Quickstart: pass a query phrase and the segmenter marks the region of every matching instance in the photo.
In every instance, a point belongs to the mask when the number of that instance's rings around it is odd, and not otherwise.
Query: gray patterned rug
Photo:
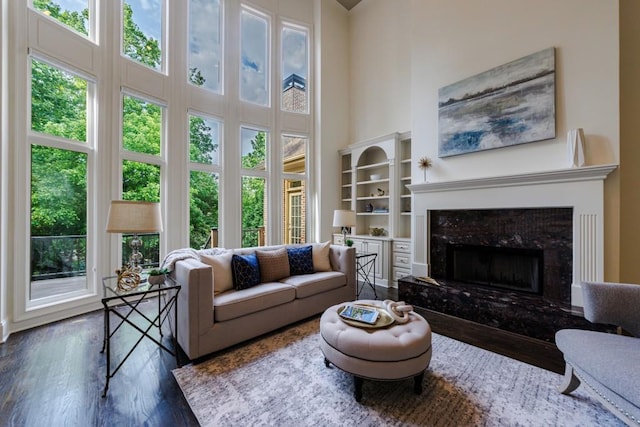
[[[196,417],[203,426],[248,425],[345,426],[618,426],[624,425],[580,388],[569,397],[561,394],[555,389],[561,380],[560,375],[438,335],[433,334],[433,357],[424,379],[424,392],[420,395],[413,394],[413,379],[391,382],[364,381],[362,403],[354,401],[352,377],[336,368],[326,368],[319,347],[319,319],[315,319],[217,355],[208,361],[175,369],[173,373]]]

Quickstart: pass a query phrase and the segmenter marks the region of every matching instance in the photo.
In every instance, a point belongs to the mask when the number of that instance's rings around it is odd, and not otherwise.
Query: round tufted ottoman
[[[355,399],[359,402],[362,396],[362,379],[387,380],[396,380],[414,377],[414,393],[421,394],[424,373],[430,362],[432,354],[430,326],[424,318],[415,312],[411,312],[409,322],[402,324],[394,323],[384,328],[364,328],[347,325],[338,314],[338,309],[347,303],[342,303],[328,308],[323,314],[320,321],[321,347],[327,367],[331,364],[346,372],[354,375]],[[381,301],[363,300],[354,302],[369,305],[383,306]]]

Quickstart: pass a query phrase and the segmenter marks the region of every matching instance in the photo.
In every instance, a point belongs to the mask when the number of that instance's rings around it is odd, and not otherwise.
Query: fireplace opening
[[[543,270],[543,250],[533,249],[512,248],[448,243],[446,247],[446,277],[450,280],[490,287],[524,292],[534,294],[542,294]]]

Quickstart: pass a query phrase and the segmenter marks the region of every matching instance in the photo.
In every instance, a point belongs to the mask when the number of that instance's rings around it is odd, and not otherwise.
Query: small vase
[[[585,146],[585,140],[583,130],[582,128],[577,128],[569,131],[567,135],[567,153],[570,167],[574,168],[581,167],[585,165],[585,152],[584,154]]]
[[[164,283],[165,279],[165,275],[152,275],[148,277],[148,282],[153,285],[156,285]]]

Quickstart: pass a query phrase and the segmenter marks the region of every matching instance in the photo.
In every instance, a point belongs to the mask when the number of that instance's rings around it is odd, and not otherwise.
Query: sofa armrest
[[[637,307],[640,307],[640,285],[605,282],[583,282],[582,284],[584,303],[584,310],[585,318],[594,323],[605,323],[620,326],[635,336],[640,338],[640,312]]]
[[[213,327],[213,275],[211,266],[194,259],[186,259],[177,261],[171,275],[181,286],[178,298],[178,341],[184,351],[190,359],[199,356],[199,337]]]
[[[347,286],[353,287],[355,296],[356,282],[355,253],[355,248],[337,245],[331,245],[329,254],[332,270],[344,273],[347,279]]]

